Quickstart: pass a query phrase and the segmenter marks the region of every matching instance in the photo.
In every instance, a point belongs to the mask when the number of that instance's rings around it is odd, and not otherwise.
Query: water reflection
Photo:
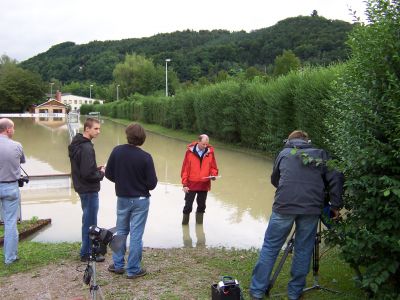
[[[270,215],[274,191],[269,181],[272,165],[268,160],[233,151],[216,148],[216,156],[221,177],[212,183],[212,189],[207,198],[207,206],[203,226],[195,225],[195,216],[192,212],[189,226],[182,226],[181,221],[184,195],[181,189],[180,178],[180,171],[187,143],[147,132],[147,138],[143,148],[153,156],[159,183],[157,187],[152,193],[150,210],[144,236],[144,245],[148,247],[190,247],[219,246],[243,248],[257,247],[261,245],[268,216]],[[31,175],[65,173],[71,172],[67,150],[69,139],[67,128],[65,124],[52,125],[39,120],[22,119],[14,119],[16,126],[15,140],[22,142],[27,159],[26,170]],[[52,218],[52,225],[34,238],[35,241],[80,241],[81,211],[79,198],[73,189],[61,189],[56,192],[48,190],[30,192],[22,190],[22,218],[26,219],[35,216],[42,218]],[[124,126],[105,120],[101,126],[101,133],[97,139],[93,140],[98,164],[105,164],[111,151],[116,145],[126,143]],[[113,184],[105,178],[101,185],[100,197],[99,226],[108,228],[115,225],[116,198]]]

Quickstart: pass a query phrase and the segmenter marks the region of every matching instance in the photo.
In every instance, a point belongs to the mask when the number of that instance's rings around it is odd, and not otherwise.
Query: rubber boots
[[[196,223],[199,224],[203,224],[203,219],[204,213],[200,213],[196,212]]]
[[[190,214],[185,214],[185,213],[183,214],[182,225],[186,225],[190,222],[189,221]]]

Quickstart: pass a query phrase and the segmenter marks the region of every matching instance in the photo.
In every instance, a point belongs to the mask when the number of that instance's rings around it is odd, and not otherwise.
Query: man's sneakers
[[[135,279],[139,277],[145,276],[147,273],[146,269],[142,268],[139,272],[133,275],[127,275],[126,278],[129,279]]]
[[[81,262],[86,262],[90,261],[90,255],[83,255],[85,256],[81,256],[81,259],[80,257]],[[97,255],[96,258],[96,262],[103,262],[105,261],[105,257],[102,255]]]
[[[113,273],[120,274],[124,274],[125,270],[122,268],[116,269],[114,264],[110,264],[108,267],[108,271]]]

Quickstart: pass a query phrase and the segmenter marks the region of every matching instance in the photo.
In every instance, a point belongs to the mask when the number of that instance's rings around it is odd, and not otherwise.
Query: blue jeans
[[[90,254],[91,248],[92,243],[89,237],[89,228],[92,224],[97,226],[97,217],[99,206],[99,201],[98,192],[91,193],[87,193],[79,194],[81,201],[81,205],[83,213],[82,216],[82,244],[80,252],[80,256],[82,257]]]
[[[134,275],[140,272],[141,268],[142,253],[143,243],[142,239],[147,219],[150,201],[150,197],[136,197],[132,198],[128,197],[117,197],[117,234],[126,236],[130,234],[129,252],[126,269],[127,275]],[[124,268],[125,262],[124,258],[126,250],[126,241],[119,251],[113,253],[113,260],[115,269],[120,269]]]
[[[20,201],[20,195],[17,181],[13,183],[0,183],[0,196],[3,218],[4,216],[4,250],[5,264],[9,264],[15,261],[18,257],[18,233],[17,224]]]
[[[296,225],[295,229],[294,254],[291,269],[291,279],[288,285],[288,299],[298,299],[301,295],[306,282],[306,277],[310,268],[310,263],[314,245],[319,215],[282,215],[273,211],[265,234],[264,241],[259,258],[253,271],[250,287],[250,293],[254,296],[262,299],[269,285],[271,273],[278,255],[289,234],[294,222]]]

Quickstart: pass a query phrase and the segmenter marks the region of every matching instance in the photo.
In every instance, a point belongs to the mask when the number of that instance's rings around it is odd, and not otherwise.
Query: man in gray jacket
[[[18,260],[18,237],[17,222],[20,203],[20,196],[18,182],[21,174],[20,169],[20,163],[25,163],[25,157],[23,151],[22,145],[18,142],[12,140],[15,130],[13,121],[7,118],[1,118],[0,122],[0,192],[1,212],[4,217],[4,262],[8,265]]]
[[[310,144],[307,133],[297,129],[290,134],[283,149],[276,158],[270,182],[277,188],[271,215],[258,261],[253,271],[250,292],[252,299],[262,299],[268,288],[270,276],[277,257],[294,223],[296,232],[294,246],[294,253],[291,271],[292,278],[288,285],[288,299],[293,300],[299,299],[302,293],[310,267],[310,263],[317,230],[317,226],[324,203],[325,191],[329,192],[332,213],[335,220],[339,215],[339,210],[342,205],[343,175],[339,172],[328,169],[326,163],[329,159],[328,155],[324,150],[316,148]]]

